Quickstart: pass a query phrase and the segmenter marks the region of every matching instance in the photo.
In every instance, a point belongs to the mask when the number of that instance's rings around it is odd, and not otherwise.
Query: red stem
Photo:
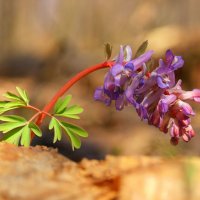
[[[90,67],[82,71],[76,75],[71,79],[64,85],[60,88],[60,89],[54,96],[48,104],[43,108],[42,113],[38,118],[36,122],[37,125],[40,125],[44,119],[46,115],[45,113],[48,113],[53,107],[59,98],[63,95],[78,81],[82,78],[93,72],[98,70],[101,69],[105,68],[110,67],[113,65],[113,62],[104,62]]]

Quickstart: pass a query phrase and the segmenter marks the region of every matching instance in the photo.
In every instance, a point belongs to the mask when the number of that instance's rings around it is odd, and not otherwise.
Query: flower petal
[[[195,133],[191,125],[187,125],[189,126],[184,127],[181,129],[182,133],[182,137],[184,141],[189,142],[187,141],[191,140],[191,138],[195,136]]]
[[[180,130],[178,125],[173,121],[172,121],[170,129],[170,133],[171,137],[172,137],[175,138],[173,137],[178,138],[179,136]]]
[[[188,116],[188,118],[180,120],[178,122],[180,126],[187,126],[191,124],[191,120]]]
[[[194,102],[199,102],[200,104],[200,90],[199,89],[195,89],[191,91],[183,91],[179,98],[183,100],[187,100],[188,99],[196,101]]]
[[[115,102],[115,106],[117,110],[122,110],[124,107],[125,103],[125,99],[124,95],[119,95],[119,97],[117,98]]]
[[[168,127],[170,119],[170,116],[169,115],[166,115],[162,118],[161,118],[159,127],[160,131],[161,131],[165,133],[169,132],[168,131]]]
[[[178,104],[179,107],[186,116],[192,115],[196,115],[195,114],[191,106],[187,103],[180,100],[179,99]]]
[[[143,63],[147,62],[152,56],[152,54],[155,52],[151,50],[149,51],[148,51],[137,58],[129,62],[132,62],[134,66],[134,70],[136,70],[143,65]]]
[[[168,75],[170,81],[169,82],[169,88],[171,88],[175,86],[175,74],[176,73],[172,72],[168,74]]]
[[[109,106],[111,104],[111,100],[104,92],[103,88],[101,87],[100,87],[96,89],[94,93],[94,99],[98,101],[104,102],[105,104],[105,105]]]
[[[170,104],[174,103],[177,98],[176,95],[172,94],[170,95],[163,95],[161,100],[159,101],[158,106],[159,111],[164,114],[164,113],[168,112]]]
[[[124,66],[120,64],[115,64],[111,69],[110,71],[113,76],[115,76],[121,73],[122,71],[123,73],[124,67]]]
[[[175,56],[173,61],[171,67],[170,67],[173,71],[178,69],[182,67],[184,65],[184,61],[181,56]]]
[[[148,119],[148,112],[146,108],[144,106],[140,105],[139,106],[138,110],[137,108],[136,110],[138,114],[142,120]]]
[[[172,63],[174,59],[174,55],[170,49],[166,51],[166,56],[165,54],[166,62],[167,66],[169,67]]]
[[[165,88],[169,88],[169,86],[168,82],[165,82],[163,78],[160,76],[158,76],[157,79],[157,83],[160,88],[164,89]]]
[[[131,69],[129,70],[134,71],[134,66],[132,62],[129,62],[125,64],[124,68],[127,69]]]
[[[104,82],[104,87],[105,89],[110,91],[114,91],[114,90],[116,86],[115,87],[115,82],[114,78],[110,72],[108,72],[105,77]]]
[[[150,123],[148,124],[151,124],[157,127],[159,127],[161,119],[161,117],[158,110],[156,109],[151,116],[148,122]]]

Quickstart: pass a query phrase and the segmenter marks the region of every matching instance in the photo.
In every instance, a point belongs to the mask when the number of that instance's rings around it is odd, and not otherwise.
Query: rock
[[[165,158],[157,157],[135,156],[130,157],[124,156],[117,157],[109,156],[104,160],[100,161],[83,159],[80,163],[73,162],[59,154],[53,149],[42,146],[30,147],[31,148],[18,147],[4,143],[0,143],[0,200],[36,200],[40,199],[45,200],[119,200],[162,200],[169,199],[184,200],[188,199],[193,200],[200,199],[200,192],[198,187],[200,184],[200,159],[195,157],[191,158]]]

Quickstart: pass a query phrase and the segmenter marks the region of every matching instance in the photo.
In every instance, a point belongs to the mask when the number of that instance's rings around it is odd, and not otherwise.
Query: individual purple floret
[[[130,105],[134,106],[141,119],[146,121],[151,125],[158,127],[164,133],[170,132],[171,140],[171,144],[177,144],[180,138],[187,142],[195,135],[195,133],[191,125],[191,116],[194,116],[195,114],[192,108],[185,100],[192,100],[196,102],[200,102],[200,90],[196,89],[192,91],[184,91],[181,87],[181,79],[176,84],[174,71],[182,67],[184,62],[181,56],[175,56],[170,49],[166,51],[165,60],[159,59],[159,66],[149,73],[147,66],[152,57],[153,51],[150,50],[136,58],[132,59],[132,51],[130,46],[121,46],[119,54],[115,60],[115,64],[109,70],[105,77],[103,86],[96,89],[94,96],[95,100],[100,101],[109,106],[113,100],[117,110],[122,110],[125,106]]]

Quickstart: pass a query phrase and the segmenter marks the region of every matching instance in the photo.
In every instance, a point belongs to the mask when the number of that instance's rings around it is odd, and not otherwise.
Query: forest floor
[[[0,143],[0,200],[36,200],[40,199],[45,200],[131,200],[161,200],[170,199],[183,200],[189,199],[194,200],[200,199],[200,193],[199,189],[200,179],[200,159],[196,157],[182,157],[166,158],[151,156],[122,156],[116,157],[107,155],[106,159],[101,161],[84,159],[80,162],[76,163],[57,153],[55,149],[48,148],[43,146],[29,147],[31,148],[19,147],[4,143]]]

